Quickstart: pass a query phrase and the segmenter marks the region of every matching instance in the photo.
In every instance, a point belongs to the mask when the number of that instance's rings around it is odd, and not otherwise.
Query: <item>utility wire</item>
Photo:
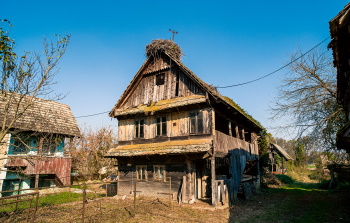
[[[229,88],[244,85],[252,83],[267,77],[270,76],[275,73],[287,67],[295,62],[309,53],[315,49],[327,40],[330,38],[328,37],[322,41],[309,50],[304,53],[290,62],[276,70],[268,74],[253,80],[237,84],[225,86],[222,87],[218,86],[215,88]]]
[[[89,115],[75,117],[75,118],[79,118],[88,117],[95,116],[107,113],[109,113],[109,111],[105,111],[105,112],[98,113]]]
[[[257,81],[272,75],[273,74],[287,67],[298,60],[306,55],[315,49],[327,40],[330,38],[328,37],[313,47],[309,50],[304,53],[290,62],[276,70],[268,74],[258,78],[250,81],[237,84],[225,86],[222,87],[218,86],[215,88],[227,88],[239,86],[249,84]],[[103,114],[109,113],[109,111],[107,111],[103,112],[89,115],[75,117],[75,118],[79,118],[95,116]]]

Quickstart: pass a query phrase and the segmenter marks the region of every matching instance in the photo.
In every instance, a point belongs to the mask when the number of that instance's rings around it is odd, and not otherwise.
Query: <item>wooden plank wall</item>
[[[145,69],[143,73],[142,80],[136,85],[134,90],[130,92],[126,99],[122,104],[120,108],[123,109],[137,106],[141,104],[149,104],[152,102],[156,102],[160,100],[164,100],[179,97],[183,97],[192,95],[196,94],[201,95],[205,94],[203,90],[186,75],[181,71],[175,67],[170,68],[169,64],[165,62],[163,58],[159,58],[154,64],[152,63],[147,67]],[[161,73],[165,73],[165,81],[163,85],[156,85],[156,75]],[[177,93],[176,84],[179,80],[178,89]],[[163,72],[162,69],[167,69]],[[151,74],[148,72],[155,72]]]
[[[188,116],[190,111],[182,111],[180,112],[174,112],[166,114],[167,120],[167,137],[185,136],[189,135],[189,120]],[[128,119],[124,120],[120,120],[118,123],[118,141],[129,141],[134,139],[134,119]],[[155,121],[158,116],[154,115],[155,116],[149,116],[145,117],[145,139],[151,139],[156,137],[156,126]],[[211,134],[212,132],[211,119],[212,121],[212,113],[210,108],[206,109],[201,109],[203,116],[204,134]]]
[[[256,159],[258,156],[258,147],[257,142],[251,143],[249,143],[240,139],[230,136],[219,131],[215,131],[215,147],[217,152],[224,153],[229,153],[229,151],[237,149],[241,149],[245,152],[249,159]]]

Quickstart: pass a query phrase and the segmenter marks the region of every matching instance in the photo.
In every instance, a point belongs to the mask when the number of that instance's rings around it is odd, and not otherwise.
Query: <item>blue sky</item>
[[[299,47],[305,52],[329,36],[328,22],[349,2],[344,0],[330,1],[321,0],[317,1],[304,0],[284,1],[271,0],[263,1],[157,1],[119,1],[115,0],[85,1],[34,1],[17,0],[5,1],[0,0],[2,9],[0,19],[9,19],[14,26],[10,32],[17,42],[17,52],[30,51],[42,52],[42,41],[45,37],[54,39],[54,34],[71,34],[71,41],[66,54],[59,65],[61,71],[55,79],[59,82],[55,87],[55,92],[68,94],[61,102],[69,105],[75,116],[82,116],[111,110],[145,59],[145,45],[156,39],[163,38],[168,40],[171,36],[169,29],[179,31],[174,40],[182,49],[185,55],[182,62],[190,69],[206,82],[215,86],[223,86],[245,82],[267,74],[289,62],[290,55]],[[283,124],[284,120],[271,121],[269,108],[276,94],[276,88],[288,70],[284,70],[253,84],[219,90],[221,94],[230,97],[276,136],[290,138],[274,128]],[[117,121],[109,118],[107,114],[77,119],[80,125],[90,125],[96,128],[107,125],[117,128]],[[320,46],[325,48],[329,41]]]

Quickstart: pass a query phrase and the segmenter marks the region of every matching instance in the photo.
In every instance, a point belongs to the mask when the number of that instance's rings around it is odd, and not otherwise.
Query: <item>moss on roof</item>
[[[222,96],[224,100],[228,103],[243,115],[248,119],[258,126],[259,127],[263,129],[265,128],[256,120],[250,115],[242,108],[230,98],[225,96]]]

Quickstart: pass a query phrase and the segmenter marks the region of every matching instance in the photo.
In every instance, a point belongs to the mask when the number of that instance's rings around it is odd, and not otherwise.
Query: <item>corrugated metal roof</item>
[[[200,139],[196,140],[191,140],[173,141],[169,141],[158,143],[141,144],[127,145],[121,145],[111,149],[108,152],[105,156],[107,157],[114,156],[112,157],[135,156],[155,155],[176,154],[181,154],[194,153],[207,152],[211,149],[212,145],[212,140],[208,139]]]
[[[1,125],[6,119],[5,127],[12,125],[10,123],[21,113],[20,117],[16,120],[11,127],[13,129],[18,129],[22,131],[28,131],[43,132],[57,134],[61,134],[69,136],[81,136],[80,131],[76,120],[73,115],[72,111],[68,105],[57,102],[24,95],[7,93],[5,94],[0,94],[0,121]]]

